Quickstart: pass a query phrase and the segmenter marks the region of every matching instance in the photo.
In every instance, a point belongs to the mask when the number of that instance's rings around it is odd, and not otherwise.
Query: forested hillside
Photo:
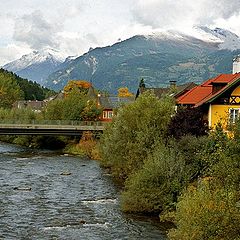
[[[6,70],[2,69],[0,69],[0,107],[11,107],[14,102],[18,100],[42,100],[55,93],[54,91],[48,89],[41,86],[37,83],[35,82],[29,81],[26,79],[21,78],[15,74]]]

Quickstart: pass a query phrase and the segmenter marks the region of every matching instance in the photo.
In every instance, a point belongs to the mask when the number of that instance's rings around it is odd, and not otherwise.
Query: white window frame
[[[108,118],[111,119],[113,118],[113,111],[109,111],[108,114]]]
[[[240,113],[240,109],[238,108],[230,108],[229,111],[229,123],[231,124],[235,124],[239,117]]]
[[[108,111],[103,111],[103,119],[107,119],[108,117]]]
[[[113,117],[113,111],[103,111],[103,119],[112,119]]]

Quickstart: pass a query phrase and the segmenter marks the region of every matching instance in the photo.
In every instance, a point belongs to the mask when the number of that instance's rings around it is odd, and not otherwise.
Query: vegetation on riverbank
[[[214,132],[207,133],[205,122],[197,113],[197,109],[183,109],[177,113],[174,112],[174,105],[172,100],[166,97],[159,100],[149,93],[142,95],[132,104],[120,110],[110,126],[104,133],[100,145],[103,158],[101,162],[103,166],[109,168],[115,177],[123,180],[124,190],[122,194],[122,207],[125,212],[161,213],[161,221],[171,220],[176,224],[177,228],[169,232],[170,239],[237,239],[240,233],[239,228],[240,210],[239,206],[240,174],[240,159],[239,155],[240,145],[240,123],[237,123],[233,132],[233,137],[229,138],[222,130],[220,125]],[[182,115],[184,119],[185,124],[181,124]]]
[[[66,153],[82,156],[86,156],[91,159],[98,160],[100,160],[99,145],[99,140],[97,140],[94,136],[92,132],[86,131],[85,131],[81,137],[80,141],[67,144],[63,151]]]

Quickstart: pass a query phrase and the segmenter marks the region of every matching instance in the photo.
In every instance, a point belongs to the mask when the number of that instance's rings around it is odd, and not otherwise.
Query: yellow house
[[[210,129],[214,129],[219,121],[222,125],[226,129],[229,124],[234,124],[239,116],[240,112],[240,73],[235,73],[233,74],[222,74],[214,78],[208,80],[197,86],[186,93],[182,95],[177,98],[177,104],[186,106],[195,107],[200,107],[202,110],[205,117],[208,121],[209,127]]]

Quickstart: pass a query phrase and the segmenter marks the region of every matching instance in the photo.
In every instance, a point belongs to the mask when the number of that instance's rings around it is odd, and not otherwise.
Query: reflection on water
[[[157,221],[145,218],[138,219],[126,214],[122,214],[119,208],[118,192],[113,185],[110,178],[99,167],[98,162],[70,156],[61,156],[53,152],[47,151],[33,151],[11,145],[0,143],[0,239],[88,239],[92,240],[103,239],[165,239],[163,228]],[[72,173],[69,175],[60,175],[64,172]]]

